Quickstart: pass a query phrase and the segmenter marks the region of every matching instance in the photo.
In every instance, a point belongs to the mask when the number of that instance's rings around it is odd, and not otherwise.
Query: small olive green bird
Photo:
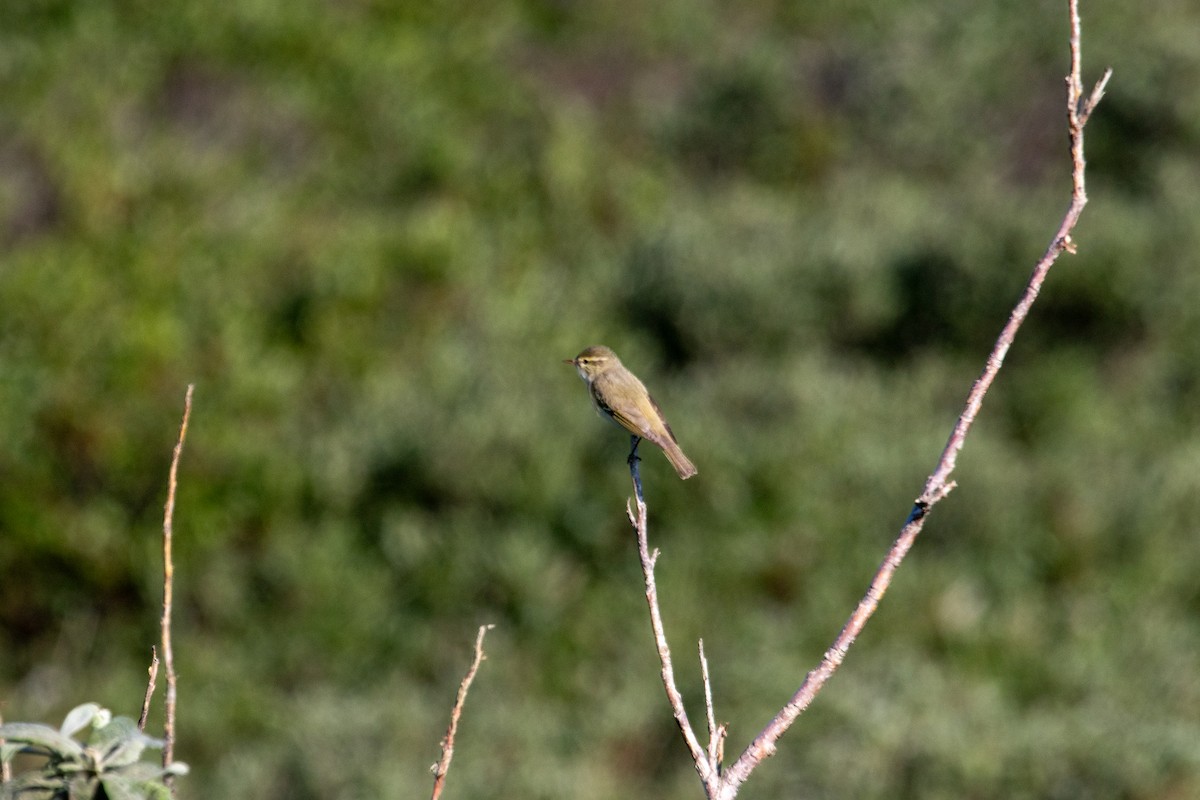
[[[682,480],[697,474],[697,469],[680,448],[671,429],[658,406],[640,380],[624,366],[614,352],[606,346],[590,346],[573,359],[566,359],[564,363],[572,364],[587,385],[592,402],[599,414],[630,432],[632,445],[630,460],[636,459],[637,444],[644,438],[661,448]]]

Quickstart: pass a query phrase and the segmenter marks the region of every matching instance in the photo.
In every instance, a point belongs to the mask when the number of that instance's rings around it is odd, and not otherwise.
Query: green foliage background
[[[463,722],[448,796],[529,798],[700,797],[699,787],[662,698],[628,523],[625,439],[596,420],[566,359],[590,343],[610,343],[653,388],[701,475],[683,484],[655,452],[643,464],[665,616],[693,716],[702,713],[693,642],[704,637],[732,758],[789,695],[835,636],[922,486],[989,346],[1069,199],[1062,78],[1067,68],[1065,2],[502,2],[21,0],[0,5],[0,710],[8,720],[52,720],[85,699],[131,714],[139,703],[160,600],[159,524],[185,384],[198,385],[178,504],[176,639],[185,799],[421,797],[478,624],[497,622]],[[1088,132],[1091,206],[1015,347],[960,461],[959,488],[937,511],[845,667],[741,793],[744,798],[1179,798],[1200,796],[1200,269],[1200,5],[1084,3],[1087,80],[1111,64],[1117,75]]]

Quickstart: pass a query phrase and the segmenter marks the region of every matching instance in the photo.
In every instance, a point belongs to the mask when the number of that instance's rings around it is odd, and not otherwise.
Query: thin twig
[[[487,624],[480,627],[477,636],[472,664],[460,684],[455,703],[452,709],[451,718],[447,733],[441,743],[442,755],[440,761],[433,765],[435,780],[431,800],[439,800],[452,759],[458,722],[471,684],[481,663],[485,659],[483,643],[486,632],[494,628],[494,624]]]
[[[152,646],[152,657],[148,671],[148,683],[145,692],[141,712],[138,723],[138,729],[144,731],[147,721],[153,694],[155,690],[159,664],[159,660],[156,647]]]
[[[698,650],[704,690],[706,716],[708,725],[709,739],[707,755],[711,769],[719,773],[722,747],[723,727],[719,729],[716,723],[715,718],[709,669],[702,638],[698,642]]]
[[[163,605],[161,623],[161,646],[166,678],[164,746],[162,760],[165,769],[174,762],[174,751],[176,724],[176,673],[174,667],[171,633],[171,617],[173,597],[173,565],[172,554],[173,520],[179,463],[186,436],[192,405],[194,384],[189,384],[185,397],[185,407],[169,473],[168,494],[164,509],[163,534],[164,584]],[[173,790],[174,775],[169,772],[163,779],[168,788]]]
[[[637,533],[639,553],[644,579],[646,600],[649,607],[652,629],[661,665],[661,678],[677,724],[691,753],[697,771],[710,797],[714,796],[720,781],[716,771],[712,769],[689,721],[682,697],[676,685],[669,646],[666,638],[658,600],[654,569],[659,553],[657,549],[651,552],[648,545],[646,507],[641,492],[641,484],[636,460],[630,459],[630,468],[635,488],[637,513],[627,504],[627,511],[630,521]]]
[[[1072,164],[1072,200],[1053,240],[1033,270],[1023,293],[997,339],[981,375],[970,390],[963,410],[936,466],[895,542],[879,568],[866,593],[817,668],[811,671],[793,697],[768,724],[724,775],[720,798],[734,798],[739,786],[760,762],[774,753],[778,739],[807,707],[844,660],[846,653],[876,609],[896,570],[920,532],[929,511],[956,486],[950,478],[967,435],[1017,333],[1038,295],[1050,269],[1062,251],[1075,252],[1070,236],[1087,201],[1084,180],[1083,127],[1102,95],[1112,70],[1107,70],[1085,103],[1080,102],[1082,94],[1078,0],[1069,0],[1071,71],[1068,81],[1068,123]]]

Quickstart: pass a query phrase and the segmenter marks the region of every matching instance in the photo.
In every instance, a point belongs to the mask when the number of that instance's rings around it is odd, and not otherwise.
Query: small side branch
[[[185,407],[178,438],[173,454],[169,475],[168,495],[164,510],[163,541],[164,590],[161,623],[161,648],[166,677],[165,722],[163,757],[163,768],[169,767],[174,761],[174,750],[176,726],[176,673],[174,667],[171,633],[171,621],[173,597],[173,561],[172,556],[173,522],[179,463],[186,437],[192,406],[194,384],[189,384],[185,397]],[[169,789],[173,789],[174,775],[169,772],[163,779]],[[147,697],[153,687],[152,682]]]
[[[141,712],[138,723],[138,729],[144,731],[147,723],[149,711],[152,699],[156,686],[156,681],[160,662],[157,653],[157,648],[152,646],[152,656],[150,664],[148,668],[148,683],[145,692]]]
[[[704,689],[706,716],[708,725],[709,739],[707,754],[711,770],[719,774],[723,757],[723,749],[727,726],[716,723],[708,664],[704,648],[703,639],[698,641],[698,651]]]
[[[480,626],[475,644],[473,661],[462,681],[452,710],[450,723],[446,734],[441,743],[442,757],[432,768],[435,778],[431,800],[438,800],[442,792],[452,758],[457,728],[469,689],[484,658],[483,644],[486,632],[494,628],[493,624]]]

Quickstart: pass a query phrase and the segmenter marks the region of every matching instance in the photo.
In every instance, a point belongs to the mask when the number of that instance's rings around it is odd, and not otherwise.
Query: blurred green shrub
[[[660,701],[625,514],[624,440],[597,421],[564,358],[606,342],[650,382],[701,476],[682,486],[650,458],[643,464],[668,627],[677,650],[704,636],[722,713],[740,742],[776,709],[836,633],[937,455],[984,354],[1064,208],[1069,183],[1062,136],[1065,23],[1061,7],[947,3],[657,4],[286,2],[211,4],[55,0],[0,6],[0,640],[0,698],[21,718],[53,718],[73,705],[68,688],[116,702],[137,697],[161,591],[158,536],[167,467],[185,385],[198,385],[175,517],[182,754],[206,778],[180,787],[187,797],[377,797],[426,783],[472,630],[499,623],[462,729],[454,779],[464,796],[692,798],[695,784]],[[960,460],[960,488],[939,510],[846,669],[744,796],[1103,797],[1198,795],[1196,586],[1200,399],[1200,197],[1197,9],[1085,4],[1085,71],[1116,67],[1112,89],[1088,129],[1090,203],[1077,234],[1081,253],[1056,267]],[[680,667],[689,699],[698,697],[698,676]]]

